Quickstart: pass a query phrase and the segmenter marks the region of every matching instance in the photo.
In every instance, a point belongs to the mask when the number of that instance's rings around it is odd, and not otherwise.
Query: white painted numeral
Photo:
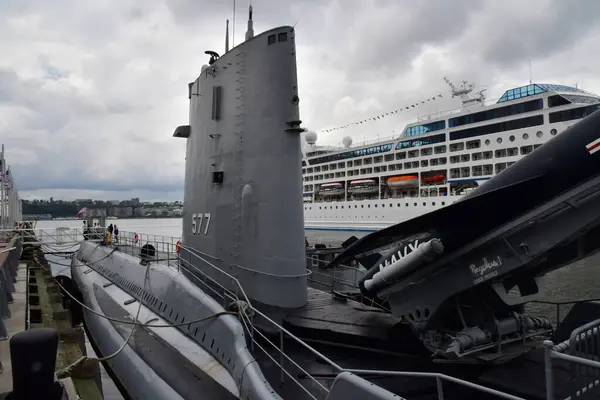
[[[204,234],[206,235],[208,234],[209,226],[210,226],[211,214],[209,213],[205,213],[204,216],[205,217],[207,222],[206,223]]]
[[[197,235],[201,233],[201,226],[204,219],[206,220],[206,223],[204,231],[204,235],[208,235],[209,225],[210,227],[211,214],[209,213],[195,213],[193,214],[192,215],[192,233],[193,235]]]

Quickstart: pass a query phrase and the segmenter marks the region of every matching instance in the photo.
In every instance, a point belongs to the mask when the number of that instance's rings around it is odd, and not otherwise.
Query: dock
[[[81,326],[72,327],[70,312],[63,307],[63,300],[60,289],[51,273],[50,266],[39,243],[34,241],[32,234],[24,235],[18,233],[10,234],[3,230],[0,245],[0,312],[3,318],[0,322],[0,361],[2,365],[0,369],[0,399],[13,390],[13,366],[11,360],[11,339],[22,332],[44,328],[52,328],[58,332],[58,343],[55,370],[58,371],[69,366],[86,354],[85,345],[85,333]],[[92,363],[92,367],[76,368],[67,378],[57,380],[70,399],[98,400],[103,398],[101,389],[99,365]]]

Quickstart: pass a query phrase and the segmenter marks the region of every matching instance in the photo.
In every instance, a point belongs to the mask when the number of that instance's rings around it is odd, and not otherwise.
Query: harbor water
[[[546,292],[543,299],[549,301],[562,302],[600,298],[600,254],[599,254],[547,274]],[[126,231],[149,234],[176,237],[181,237],[183,220],[179,218],[167,218],[163,219],[126,219],[108,220],[107,224],[117,225],[120,231]],[[362,237],[368,233],[360,232],[317,231],[310,230],[304,233],[310,245],[320,243],[329,246],[338,246],[352,235]],[[55,229],[61,227],[82,228],[82,220],[51,220],[51,221],[37,221],[36,229]],[[108,400],[123,400],[118,390],[104,369],[101,369],[104,398]],[[554,324],[556,317],[556,306],[538,303],[532,303],[527,306],[527,311],[535,315],[542,315],[551,319]],[[564,317],[571,307],[569,304],[560,306],[560,319]],[[92,347],[87,343],[88,355],[95,356]],[[59,266],[53,273],[64,271],[65,267]]]

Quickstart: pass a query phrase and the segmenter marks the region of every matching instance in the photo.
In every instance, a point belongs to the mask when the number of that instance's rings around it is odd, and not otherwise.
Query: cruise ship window
[[[507,164],[505,163],[499,163],[495,165],[496,174],[500,173],[501,172],[507,168]]]
[[[459,156],[451,156],[450,159],[450,163],[458,163],[459,161]]]
[[[541,146],[543,144],[537,144],[535,145],[534,146],[534,150]]]
[[[415,158],[419,156],[419,151],[417,150],[412,150],[408,152],[408,157],[411,158]]]
[[[439,165],[439,160],[437,159],[432,159],[431,161],[430,159],[430,164],[431,166],[435,166]]]
[[[273,34],[273,35],[268,36],[268,45],[271,45],[276,43],[276,35]]]
[[[426,149],[421,149],[421,156],[428,156],[433,154],[433,150],[432,148],[428,148]]]
[[[526,140],[529,138],[529,135],[526,133],[523,133],[522,137],[525,141]]]
[[[411,167],[414,168],[418,168],[419,166],[419,162],[417,161],[413,161],[415,162],[411,162]]]
[[[427,167],[428,165],[428,160],[422,160],[421,163],[421,167]]]
[[[405,203],[405,207],[409,207],[409,203]]]
[[[470,161],[470,154],[463,154],[461,155],[460,156],[460,161],[462,162],[466,162]]]
[[[417,205],[416,201],[414,204],[415,208]]]
[[[391,171],[395,171],[395,167],[397,166],[393,165],[389,165],[389,166],[388,170]]]
[[[347,163],[347,167],[352,167],[353,165],[352,161],[348,161]]]
[[[490,145],[490,143],[491,143],[489,139],[486,139],[485,141],[485,145]]]
[[[472,160],[475,161],[482,160],[483,158],[483,153],[479,152],[477,152],[472,154]]]
[[[515,139],[515,136],[514,135],[510,135],[509,138],[509,139],[512,143]]]
[[[543,132],[541,131],[537,131],[536,134],[537,137],[540,138],[543,136]]]
[[[287,32],[283,32],[278,34],[278,41],[281,42],[286,42],[287,40]]]
[[[442,202],[443,207],[445,204],[445,202]]]
[[[484,175],[491,175],[493,172],[493,166],[492,164],[488,164],[483,166],[483,171]]]
[[[403,166],[402,166],[401,162],[400,164],[396,164],[396,168],[397,170],[401,170]]]
[[[464,150],[464,143],[454,143],[450,145],[450,150],[451,152]]]
[[[404,164],[404,168],[406,169],[410,169],[411,167],[411,162],[405,162]]]
[[[483,152],[483,158],[486,159],[492,159],[493,157],[493,152],[491,151],[485,151],[487,152]]]
[[[507,149],[507,156],[517,156],[518,154],[518,148],[514,147],[515,148],[511,148]]]
[[[502,138],[498,137],[500,138],[497,138],[497,143],[500,144],[502,143]]]
[[[364,205],[361,205],[361,208],[364,208]]]
[[[443,165],[445,165],[447,162],[447,158],[445,157],[440,158],[438,159],[440,164]]]
[[[402,151],[403,152],[397,152],[395,156],[396,160],[401,160],[406,158],[406,152]]]
[[[382,156],[378,156],[374,158],[374,163],[379,163],[383,162],[383,158]]]
[[[376,204],[373,206],[376,208],[379,206]]]
[[[373,159],[369,157],[370,158],[367,158],[363,159],[363,164],[365,165],[372,164],[372,161]]]
[[[447,147],[444,145],[442,146],[438,146],[434,147],[434,153],[437,154],[441,154],[446,152]]]
[[[393,161],[394,159],[394,154],[386,154],[384,158],[386,162]]]
[[[466,148],[469,149],[473,149],[480,148],[481,146],[481,142],[478,138],[477,140],[473,140],[469,141],[466,142]]]
[[[506,149],[500,149],[495,151],[495,157],[498,158],[502,157],[506,157],[507,154]]]
[[[557,134],[557,130],[555,129],[551,129],[550,134],[551,132],[552,137],[553,136]]]
[[[525,155],[531,153],[533,150],[533,146],[529,145],[527,146],[522,146],[520,149],[521,155]]]
[[[401,203],[397,203],[397,207],[401,207]]]

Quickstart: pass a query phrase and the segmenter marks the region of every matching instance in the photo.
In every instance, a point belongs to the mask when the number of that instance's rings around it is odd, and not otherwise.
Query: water
[[[547,285],[544,300],[553,301],[567,301],[600,298],[600,254],[547,274]],[[120,231],[130,231],[142,233],[175,237],[181,237],[183,219],[179,218],[171,219],[120,219],[106,222],[118,225]],[[310,244],[321,243],[326,245],[337,246],[352,235],[359,237],[359,238],[367,234],[362,232],[312,231],[306,231],[305,234]],[[59,227],[82,228],[82,221],[74,220],[60,220],[58,221],[39,221],[36,228],[41,229],[54,229]],[[106,399],[115,400],[122,399],[113,382],[102,367],[103,391]],[[531,303],[527,307],[527,311],[535,315],[544,315],[550,318],[554,322],[556,311],[555,306]],[[561,306],[560,318],[564,318],[571,306],[567,306]],[[88,342],[88,354],[94,354]]]

